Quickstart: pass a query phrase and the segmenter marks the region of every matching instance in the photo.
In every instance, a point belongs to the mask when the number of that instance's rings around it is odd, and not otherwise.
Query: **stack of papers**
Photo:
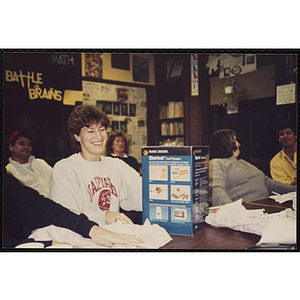
[[[242,199],[237,200],[237,201],[221,206],[216,213],[211,213],[205,218],[206,223],[216,227],[227,227],[236,230],[256,234],[262,236],[257,245],[264,243],[296,244],[296,218],[289,217],[286,211],[284,210],[278,213],[272,214],[268,214],[264,213],[264,209],[254,210],[247,210],[242,204]]]
[[[291,201],[289,200],[295,201],[296,199],[296,192],[292,192],[285,194],[281,195],[276,193],[276,195],[268,197],[272,199],[273,199],[277,202],[279,203],[283,203],[287,201]]]

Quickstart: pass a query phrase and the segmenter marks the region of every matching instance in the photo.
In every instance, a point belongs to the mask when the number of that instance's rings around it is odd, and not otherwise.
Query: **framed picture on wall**
[[[172,64],[169,76],[169,81],[176,80],[181,78],[183,73],[183,60],[181,59],[175,59]]]
[[[92,77],[100,79],[102,79],[103,69],[103,62],[102,54],[100,53],[83,53],[82,60],[82,76],[88,77]]]
[[[138,56],[134,55],[133,58],[132,62],[133,70],[133,81],[144,82],[149,83],[149,58],[147,57]]]

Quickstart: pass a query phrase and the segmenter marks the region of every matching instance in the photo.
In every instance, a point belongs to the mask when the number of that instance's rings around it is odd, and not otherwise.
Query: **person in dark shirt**
[[[128,156],[129,150],[129,143],[125,133],[121,130],[113,130],[109,135],[106,145],[106,156],[109,156],[114,158],[118,158],[122,160],[133,168],[139,173],[140,173],[140,167],[138,162],[137,159],[132,156]]]
[[[4,248],[10,248],[15,246],[27,239],[25,232],[30,232],[35,229],[53,225],[69,229],[81,235],[86,238],[91,238],[95,243],[109,247],[116,243],[122,244],[135,243],[139,243],[143,241],[132,235],[120,234],[112,232],[98,226],[98,224],[90,220],[83,214],[78,215],[57,203],[41,195],[35,190],[29,187],[23,186],[16,178],[8,174],[4,169],[3,176],[4,195],[2,204],[3,210],[3,219],[2,242]]]
[[[113,130],[109,135],[106,145],[106,156],[117,158],[122,160],[134,169],[140,174],[140,166],[136,158],[128,155],[129,151],[129,144],[128,140],[124,131],[120,130]],[[133,211],[126,211],[120,207],[120,212],[123,213],[132,220],[135,224],[142,224],[142,213]]]

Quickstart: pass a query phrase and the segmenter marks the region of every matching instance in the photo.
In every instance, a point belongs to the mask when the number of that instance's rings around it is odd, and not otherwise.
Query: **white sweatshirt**
[[[17,178],[19,182],[26,186],[30,187],[38,191],[42,196],[48,197],[49,193],[49,182],[52,170],[52,167],[45,162],[44,160],[36,158],[31,155],[27,164],[21,164],[9,158],[9,164],[6,165],[7,172]]]
[[[142,211],[142,179],[139,173],[122,161],[108,157],[101,156],[101,161],[88,161],[82,158],[81,154],[77,153],[56,163],[54,167],[50,181],[50,198],[78,214],[83,213],[91,220],[100,224],[106,224],[105,219],[105,215],[107,211],[119,212],[119,206],[126,210]]]

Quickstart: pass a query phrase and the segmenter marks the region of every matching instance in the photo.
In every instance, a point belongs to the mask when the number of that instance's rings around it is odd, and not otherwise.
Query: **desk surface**
[[[160,249],[168,250],[166,249],[197,250],[244,250],[251,247],[254,247],[261,237],[261,236],[253,234],[237,231],[227,228],[217,228],[207,224],[192,236],[172,235],[173,240]],[[258,209],[265,208],[266,213],[273,213],[281,211],[287,208],[292,208],[292,201],[288,201],[284,203],[280,204],[271,199],[264,199],[243,204],[247,209]]]
[[[227,228],[216,228],[207,224],[197,232],[196,232],[194,236],[188,236],[170,235],[174,239],[161,249],[165,249],[200,250],[198,249],[205,250],[236,250],[240,249],[240,250],[255,246],[258,241],[260,240],[260,236],[248,233],[237,231]]]
[[[178,235],[170,234],[173,240],[161,248],[161,250],[196,250],[219,251],[226,250],[224,251],[237,250],[244,250],[255,246],[262,236],[233,230],[228,228],[216,228],[206,223],[199,231],[194,234],[194,236]],[[288,201],[284,203],[280,204],[271,199],[264,199],[242,204],[248,209],[258,209],[265,208],[266,213],[273,213],[281,211],[287,208],[292,208],[292,201]],[[54,243],[57,248],[65,248],[66,244]]]

